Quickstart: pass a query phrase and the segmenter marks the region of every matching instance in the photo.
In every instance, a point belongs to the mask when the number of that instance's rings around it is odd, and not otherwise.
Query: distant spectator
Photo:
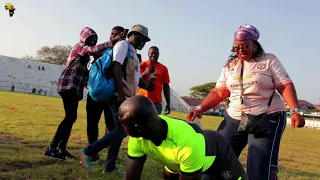
[[[11,91],[14,92],[15,86],[13,85],[12,84]]]
[[[159,51],[158,47],[154,46],[153,46],[149,48],[148,53],[149,59],[150,60],[141,62],[140,66],[140,70],[142,78],[149,82],[154,83],[155,83],[155,89],[152,91],[147,91],[141,88],[140,87],[136,95],[142,95],[148,97],[154,104],[157,110],[158,114],[161,114],[162,110],[162,90],[164,91],[164,95],[167,103],[165,111],[166,111],[166,115],[170,113],[170,85],[169,87],[170,80],[168,71],[167,67],[159,62],[158,61],[159,55]]]
[[[38,70],[40,70],[40,66],[38,66]]]
[[[43,65],[42,70],[45,70],[44,66]]]
[[[31,69],[31,65],[28,65],[28,69]]]

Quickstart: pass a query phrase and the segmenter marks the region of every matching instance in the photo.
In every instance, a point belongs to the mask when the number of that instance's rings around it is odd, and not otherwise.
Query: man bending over
[[[203,173],[214,179],[229,180],[246,180],[247,176],[241,164],[235,155],[228,141],[221,135],[214,131],[206,130],[201,130],[196,124],[192,124],[185,121],[162,116],[158,114],[152,102],[147,98],[143,96],[135,96],[126,100],[120,107],[120,119],[123,125],[125,132],[130,136],[128,144],[128,159],[125,180],[134,180],[140,178],[147,155],[164,166],[163,171],[163,178],[166,180],[172,179],[183,180],[201,180]]]

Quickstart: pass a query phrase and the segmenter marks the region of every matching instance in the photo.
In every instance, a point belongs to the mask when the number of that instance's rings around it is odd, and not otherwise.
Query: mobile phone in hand
[[[155,71],[155,66],[151,66],[150,69],[150,73],[154,73]]]

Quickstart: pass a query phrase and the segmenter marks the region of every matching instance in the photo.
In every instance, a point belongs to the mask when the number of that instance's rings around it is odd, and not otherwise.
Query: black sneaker
[[[59,155],[64,156],[62,157],[68,158],[74,160],[78,159],[77,158],[71,154],[66,150],[61,151],[60,149]]]
[[[92,157],[92,164],[98,164],[98,163],[100,159],[99,154],[96,154],[96,155]]]
[[[48,147],[44,153],[44,156],[55,159],[60,160],[65,160],[65,157],[61,155],[60,154],[57,149],[53,148],[55,149],[51,149]]]

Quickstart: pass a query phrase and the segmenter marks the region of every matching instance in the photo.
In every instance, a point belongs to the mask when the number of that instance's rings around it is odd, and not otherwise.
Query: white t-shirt
[[[124,40],[122,40],[115,44],[113,50],[113,61],[119,62],[122,66],[127,55],[128,49],[128,42]],[[130,43],[131,49],[131,56],[134,61],[135,70],[134,73],[135,78],[136,90],[138,89],[138,86],[141,75],[140,74],[140,68],[139,59],[137,56],[137,54],[135,49]]]
[[[240,98],[241,94],[241,87],[239,82],[241,69],[241,60],[237,59],[232,60],[227,67],[224,68],[222,73],[218,81],[217,80],[216,88],[224,89],[228,89],[230,92],[230,102],[229,107],[227,110],[228,113],[232,118],[240,120],[241,115],[241,111],[245,112],[245,113],[257,115],[261,113],[266,112],[271,113],[281,111],[285,111],[285,107],[284,102],[281,96],[278,92],[275,92],[272,101],[271,105],[268,109],[268,103],[271,96],[275,89],[276,88],[292,82],[288,74],[283,66],[279,60],[274,54],[266,53],[256,61],[254,60],[244,61],[243,82],[244,94],[243,96],[244,100],[244,104],[242,107]]]

